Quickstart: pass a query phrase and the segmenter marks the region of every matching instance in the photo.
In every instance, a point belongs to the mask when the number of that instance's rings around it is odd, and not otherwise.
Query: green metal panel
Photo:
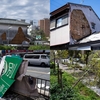
[[[16,56],[12,55],[14,56],[7,56],[5,59],[4,70],[3,75],[4,75],[9,78],[14,79],[14,78],[19,67],[22,61],[22,59],[20,57]]]
[[[5,60],[4,69],[3,73],[0,78],[0,96],[1,98],[10,87],[12,85],[15,80],[14,79],[19,67],[20,67],[20,66],[22,62],[22,58],[18,57],[20,56],[16,56],[12,55],[14,56],[6,56]]]
[[[4,77],[3,75],[0,79],[0,97],[2,97],[9,88],[13,83],[15,80],[10,79],[4,75]]]

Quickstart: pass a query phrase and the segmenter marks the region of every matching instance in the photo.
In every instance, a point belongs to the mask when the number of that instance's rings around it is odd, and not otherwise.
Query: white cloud
[[[39,20],[45,18],[49,18],[50,8],[50,4],[49,0],[4,0],[0,1],[0,17],[3,18],[1,17],[12,18],[20,19],[33,20]]]
[[[17,0],[19,1],[19,5],[23,6],[27,5],[27,4],[29,0]]]

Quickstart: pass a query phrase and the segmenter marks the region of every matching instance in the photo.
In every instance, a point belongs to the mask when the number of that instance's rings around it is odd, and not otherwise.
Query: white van
[[[48,54],[26,54],[23,56],[23,60],[28,60],[29,64],[38,65],[45,66],[47,66],[45,65],[50,66],[50,60],[48,56],[46,55]]]

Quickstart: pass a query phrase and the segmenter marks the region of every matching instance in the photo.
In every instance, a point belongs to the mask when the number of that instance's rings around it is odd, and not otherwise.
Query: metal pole
[[[57,67],[58,73],[58,85],[60,83],[59,76],[60,76],[59,73],[59,63],[57,63],[57,65],[58,69]]]
[[[9,30],[13,27],[11,26],[9,27],[8,28],[8,46],[9,44]]]
[[[8,30],[8,46],[9,44],[9,28]]]
[[[55,71],[55,52],[53,52],[54,58],[54,73]]]

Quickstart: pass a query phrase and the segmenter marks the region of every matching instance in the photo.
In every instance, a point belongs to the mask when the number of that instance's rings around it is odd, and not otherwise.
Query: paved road
[[[28,67],[26,75],[28,75],[39,78],[50,80],[50,68],[48,67],[34,66],[28,66]]]
[[[73,68],[69,67],[66,65],[59,63],[59,68],[66,72],[70,73],[70,74],[74,72],[77,73],[78,73],[83,71],[77,68],[75,71]]]

